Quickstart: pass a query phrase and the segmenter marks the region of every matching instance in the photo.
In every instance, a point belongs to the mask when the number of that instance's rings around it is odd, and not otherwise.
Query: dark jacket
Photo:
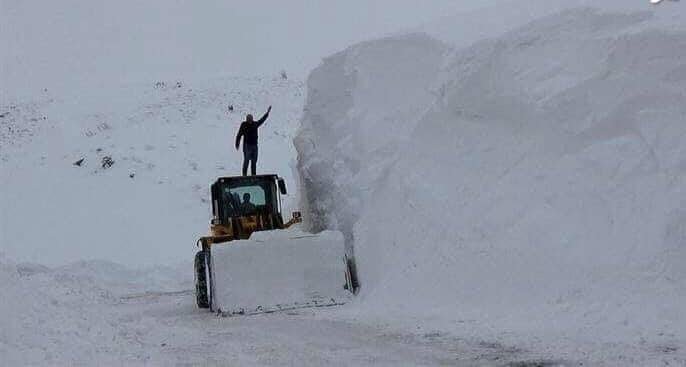
[[[242,122],[236,137],[236,148],[238,148],[240,144],[241,137],[243,137],[243,146],[257,146],[258,142],[258,129],[267,119],[269,115],[269,112],[266,112],[260,119],[256,121],[251,122],[245,121]]]

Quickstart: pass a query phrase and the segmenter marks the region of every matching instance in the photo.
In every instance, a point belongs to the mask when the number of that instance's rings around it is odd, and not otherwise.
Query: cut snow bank
[[[362,43],[326,59],[310,76],[305,114],[296,145],[309,218],[314,229],[340,228],[354,246],[362,290],[360,307],[390,315],[409,315],[447,320],[475,320],[485,326],[496,324],[500,330],[531,331],[540,336],[577,334],[596,342],[661,334],[686,339],[686,321],[682,311],[686,305],[686,195],[686,124],[686,32],[666,31],[653,23],[650,13],[617,14],[580,9],[545,17],[501,36],[447,54],[447,46],[418,34]]]
[[[299,155],[299,169],[306,198],[312,199],[301,204],[304,208],[307,221],[314,231],[326,228],[343,230],[349,239],[361,207],[375,186],[375,181],[384,177],[402,142],[407,139],[417,122],[417,116],[424,114],[435,97],[429,88],[448,50],[447,46],[422,34],[415,34],[404,37],[367,42],[325,59],[322,65],[313,71],[308,80],[308,93],[301,129],[294,142]]]

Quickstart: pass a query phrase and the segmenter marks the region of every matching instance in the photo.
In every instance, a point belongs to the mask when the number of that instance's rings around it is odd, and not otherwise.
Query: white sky
[[[199,77],[203,78],[221,75],[248,75],[277,73],[282,68],[295,75],[304,75],[325,56],[356,42],[426,23],[438,17],[489,4],[497,0],[466,1],[462,0],[357,0],[335,1],[307,0],[200,1],[162,0],[141,1],[131,0],[112,1],[68,0],[49,2],[38,0],[0,0],[0,43],[2,51],[2,83],[8,92],[30,91],[46,87],[69,87],[126,81],[144,81],[169,78]]]

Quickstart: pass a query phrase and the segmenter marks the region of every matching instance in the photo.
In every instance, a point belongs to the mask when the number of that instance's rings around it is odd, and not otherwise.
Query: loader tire
[[[208,289],[207,284],[206,259],[206,255],[204,251],[198,251],[196,254],[194,264],[195,271],[196,299],[197,306],[200,308],[209,308],[209,299],[207,289]]]

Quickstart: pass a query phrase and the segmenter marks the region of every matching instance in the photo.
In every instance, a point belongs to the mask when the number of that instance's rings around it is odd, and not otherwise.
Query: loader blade
[[[253,233],[250,240],[237,241],[213,246],[211,253],[211,285],[212,289],[211,308],[225,315],[246,315],[296,309],[301,308],[339,305],[349,301],[351,294],[346,289],[351,289],[347,283],[345,254],[343,237],[340,232],[328,231],[316,235],[293,230],[279,230]]]

